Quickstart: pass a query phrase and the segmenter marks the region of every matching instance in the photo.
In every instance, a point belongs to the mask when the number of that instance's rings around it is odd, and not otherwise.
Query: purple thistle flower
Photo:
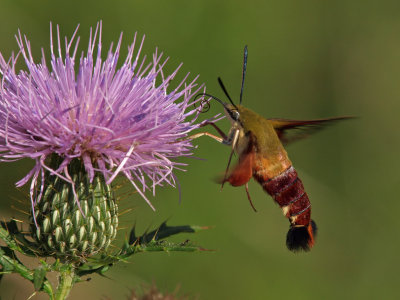
[[[173,91],[167,92],[168,84],[175,78],[180,66],[170,75],[164,76],[162,69],[168,59],[162,60],[162,55],[155,51],[151,63],[146,63],[145,58],[139,59],[143,41],[139,44],[139,48],[135,54],[136,33],[123,65],[117,69],[117,63],[121,47],[122,33],[115,49],[111,45],[105,60],[101,59],[102,48],[101,39],[102,25],[100,21],[93,35],[91,29],[87,53],[81,55],[78,66],[75,65],[79,37],[76,37],[78,27],[70,40],[65,37],[65,47],[63,51],[58,25],[57,29],[57,52],[53,48],[53,39],[50,25],[51,52],[50,67],[47,66],[43,49],[41,63],[36,63],[33,59],[29,40],[19,32],[16,38],[20,50],[17,56],[12,55],[8,62],[0,55],[1,86],[0,91],[0,161],[12,161],[28,157],[34,159],[36,164],[24,178],[17,182],[17,186],[22,186],[31,179],[31,189],[32,207],[41,199],[33,199],[34,191],[41,181],[39,190],[43,191],[45,169],[66,181],[72,183],[67,167],[75,157],[81,159],[92,182],[95,172],[101,172],[109,185],[119,173],[125,175],[135,188],[153,209],[154,208],[143,192],[150,188],[155,194],[155,187],[164,183],[175,186],[176,178],[173,171],[185,164],[174,161],[177,157],[192,155],[193,146],[190,140],[183,139],[194,129],[199,128],[202,123],[195,123],[199,112],[190,106],[194,104],[194,96],[203,87],[196,84],[197,77],[189,83],[185,83],[188,73]],[[51,169],[45,160],[55,153],[64,159],[58,169]],[[17,73],[15,68],[21,55],[28,69]]]

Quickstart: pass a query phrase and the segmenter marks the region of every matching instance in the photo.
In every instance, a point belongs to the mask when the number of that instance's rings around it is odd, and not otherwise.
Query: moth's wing
[[[233,170],[225,180],[225,181],[230,183],[233,186],[240,186],[244,185],[251,179],[253,174],[254,160],[255,153],[247,153],[243,155],[242,155],[239,162],[235,167]]]
[[[316,132],[324,128],[329,125],[333,124],[338,121],[351,119],[355,117],[344,116],[342,117],[336,117],[323,119],[307,120],[292,120],[276,118],[268,119],[276,131],[278,136],[283,144],[286,145],[295,141],[303,139]]]
[[[239,162],[230,173],[228,177],[221,183],[228,182],[233,186],[239,186],[244,185],[252,178],[255,162],[255,157],[256,153],[255,148],[256,143],[255,142],[255,137],[253,133],[249,131],[249,143],[247,148],[245,152],[241,154],[239,158]]]

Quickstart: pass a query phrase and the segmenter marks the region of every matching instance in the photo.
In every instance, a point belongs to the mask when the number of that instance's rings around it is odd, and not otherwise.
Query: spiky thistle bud
[[[68,166],[68,172],[71,176],[72,184],[47,171],[45,176],[44,191],[40,201],[35,205],[32,216],[31,229],[32,235],[37,242],[40,248],[41,255],[61,257],[67,260],[82,260],[101,251],[105,251],[116,236],[118,221],[118,211],[112,187],[106,183],[102,174],[97,172],[91,182],[81,160],[76,158]],[[58,156],[53,154],[49,166],[53,169],[57,169],[63,160]],[[35,198],[39,198],[39,191],[35,191]]]

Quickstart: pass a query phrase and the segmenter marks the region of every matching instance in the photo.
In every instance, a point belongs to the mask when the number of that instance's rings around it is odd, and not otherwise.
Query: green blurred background
[[[18,48],[13,36],[19,29],[28,35],[38,59],[40,46],[48,50],[50,21],[61,26],[61,34],[70,36],[77,24],[81,24],[81,50],[86,46],[89,27],[103,19],[103,44],[105,48],[124,31],[124,50],[131,41],[134,33],[146,34],[144,53],[150,55],[156,46],[171,58],[167,70],[173,70],[180,62],[184,62],[180,77],[190,71],[192,75],[201,74],[199,82],[206,82],[207,91],[219,97],[224,97],[216,81],[217,76],[221,76],[233,97],[239,99],[243,45],[249,46],[248,70],[243,103],[266,117],[307,119],[346,115],[360,116],[356,120],[344,122],[331,127],[307,140],[291,145],[287,150],[303,181],[313,206],[313,216],[319,227],[318,241],[311,253],[295,255],[286,249],[285,240],[288,224],[277,205],[252,181],[250,191],[259,213],[254,213],[248,203],[244,189],[226,186],[222,192],[213,179],[225,169],[230,149],[205,138],[197,140],[199,147],[195,154],[206,161],[185,159],[189,165],[186,172],[177,172],[182,188],[182,203],[178,205],[178,190],[171,188],[159,189],[153,202],[158,209],[154,214],[138,195],[123,196],[122,209],[133,208],[132,212],[121,217],[126,231],[136,222],[139,232],[152,228],[166,219],[173,225],[184,224],[213,225],[213,229],[194,235],[181,236],[175,240],[190,239],[205,247],[217,251],[191,254],[180,253],[138,254],[127,264],[121,263],[107,273],[108,278],[94,276],[90,282],[78,284],[69,299],[99,299],[106,297],[123,300],[129,289],[154,282],[161,290],[172,291],[180,284],[180,293],[208,299],[394,299],[398,297],[400,250],[398,214],[400,210],[398,191],[400,186],[399,166],[400,50],[400,1],[296,0],[248,1],[190,1],[186,0],[134,1],[9,1],[0,0],[0,50],[6,58]],[[24,216],[11,206],[28,209],[27,189],[15,190],[14,183],[25,175],[32,164],[28,160],[15,163],[2,163],[0,167],[1,216]],[[0,287],[1,299],[26,299],[34,290],[28,282],[7,276]],[[221,111],[221,106],[214,104],[209,116]],[[228,122],[224,120],[219,123],[225,129],[229,128]],[[41,295],[33,299],[47,299]],[[121,230],[120,239],[126,234]]]

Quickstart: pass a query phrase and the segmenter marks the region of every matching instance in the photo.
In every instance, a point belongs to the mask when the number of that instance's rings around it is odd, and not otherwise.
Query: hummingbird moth
[[[227,136],[215,123],[207,123],[216,129],[220,137],[207,132],[202,132],[189,137],[193,139],[204,135],[212,138],[223,144],[230,145],[232,149],[222,183],[228,182],[233,186],[245,186],[248,198],[252,207],[255,211],[248,190],[248,182],[253,177],[282,209],[284,215],[289,219],[290,225],[286,240],[287,248],[293,252],[302,251],[308,251],[313,247],[317,231],[317,226],[311,218],[311,204],[302,182],[299,177],[289,158],[284,146],[296,140],[301,139],[331,123],[351,117],[339,117],[323,119],[305,120],[267,119],[242,105],[243,88],[246,71],[248,50],[245,45],[241,88],[239,104],[233,102],[220,78],[217,79],[230,103],[227,103],[212,95],[203,93],[196,96],[206,96],[219,102],[223,107],[227,117],[231,123],[231,127]],[[229,167],[234,152],[239,156],[238,163],[229,173]]]

